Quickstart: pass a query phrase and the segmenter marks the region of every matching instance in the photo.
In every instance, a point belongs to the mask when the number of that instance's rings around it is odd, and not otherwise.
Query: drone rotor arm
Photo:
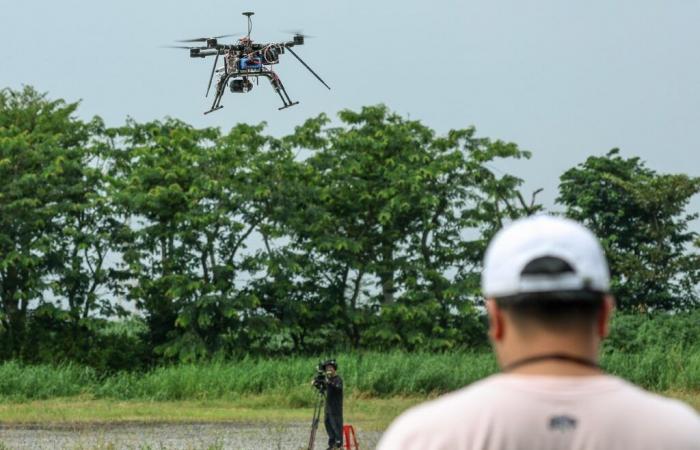
[[[331,89],[320,76],[313,71],[291,48],[289,44],[285,45],[286,49],[289,50],[292,55],[306,68],[326,87],[330,90]]]

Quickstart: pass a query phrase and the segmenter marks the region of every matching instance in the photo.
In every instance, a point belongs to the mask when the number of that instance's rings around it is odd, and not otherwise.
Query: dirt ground
[[[113,425],[49,426],[16,426],[8,427],[0,425],[0,450],[11,449],[72,449],[77,450],[100,449],[119,450],[124,449],[163,450],[167,449],[212,450],[228,449],[245,450],[298,450],[307,448],[311,423],[262,424],[218,423],[197,423],[195,424],[135,424]],[[364,430],[360,427],[355,426],[361,450],[374,449],[382,432]],[[324,450],[327,444],[325,431],[321,423],[317,435],[315,449]]]

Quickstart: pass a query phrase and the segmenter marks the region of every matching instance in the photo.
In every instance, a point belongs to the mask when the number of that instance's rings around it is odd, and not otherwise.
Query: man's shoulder
[[[387,431],[382,441],[381,449],[407,448],[406,443],[411,441],[412,448],[452,448],[454,439],[462,438],[488,442],[488,434],[499,430],[502,435],[530,430],[531,421],[551,420],[551,414],[560,413],[564,405],[580,420],[580,425],[596,430],[602,436],[612,430],[622,431],[634,428],[636,436],[648,435],[649,442],[685,442],[697,438],[700,442],[700,419],[695,411],[684,403],[651,393],[619,378],[611,376],[576,378],[494,375],[454,392],[415,407],[400,416]],[[639,430],[640,425],[647,429]]]
[[[631,414],[639,414],[645,412],[656,417],[663,417],[664,419],[673,420],[679,423],[690,423],[697,427],[696,431],[700,431],[700,417],[696,411],[689,405],[679,400],[663,396],[646,390],[629,382],[623,381],[624,388],[622,391],[626,401],[625,404],[638,406]]]
[[[435,448],[450,448],[455,443],[450,440],[456,429],[463,429],[465,424],[469,424],[477,420],[489,403],[488,398],[492,396],[493,387],[498,381],[498,376],[491,376],[461,389],[416,406],[401,414],[391,425],[383,436],[378,448],[387,449],[410,448],[422,449]]]
[[[656,394],[623,380],[623,387],[617,392],[618,399],[614,402],[610,401],[610,407],[604,404],[609,420],[619,424],[619,428],[635,435],[643,441],[664,443],[667,448],[695,448],[700,442],[700,415],[689,405],[679,400]]]
[[[398,429],[404,427],[415,429],[420,428],[451,427],[452,425],[445,421],[445,417],[457,417],[464,418],[469,415],[483,412],[488,403],[483,402],[498,393],[499,376],[495,375],[475,382],[463,388],[444,395],[416,406],[403,413],[394,423]]]

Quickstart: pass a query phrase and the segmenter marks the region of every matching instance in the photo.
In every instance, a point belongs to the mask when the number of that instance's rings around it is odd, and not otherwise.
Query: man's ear
[[[504,322],[503,313],[493,298],[486,299],[486,305],[489,321],[489,336],[494,341],[499,341],[503,339],[504,331]]]
[[[604,338],[608,336],[610,329],[610,324],[611,318],[615,308],[615,298],[611,295],[605,295],[603,301],[603,305],[599,314],[597,324],[597,328],[598,334],[600,338]]]

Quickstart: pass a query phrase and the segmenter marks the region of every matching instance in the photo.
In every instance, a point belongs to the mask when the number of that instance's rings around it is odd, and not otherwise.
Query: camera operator
[[[325,373],[326,395],[324,424],[328,435],[328,449],[341,449],[343,445],[343,383],[342,379],[337,373],[337,364],[334,358],[322,363],[323,369]]]

